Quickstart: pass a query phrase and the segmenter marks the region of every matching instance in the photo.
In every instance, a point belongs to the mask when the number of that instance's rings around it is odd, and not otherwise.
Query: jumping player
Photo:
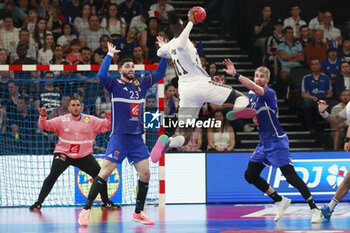
[[[195,22],[191,9],[188,13],[188,23],[184,29],[182,20],[176,16],[174,12],[168,12],[170,28],[175,37],[168,43],[162,39],[159,44],[160,47],[157,52],[158,57],[172,58],[179,80],[178,88],[180,97],[178,120],[185,123],[198,118],[199,111],[205,102],[213,103],[219,105],[226,103],[230,103],[234,104],[235,109],[243,108],[244,110],[239,114],[244,117],[249,118],[255,115],[255,110],[244,108],[248,105],[249,101],[243,94],[226,85],[220,84],[213,81],[202,67],[197,51],[193,44],[189,39],[189,35]],[[167,149],[168,147],[175,148],[180,147],[188,143],[188,142],[193,131],[185,128],[180,128],[180,134],[169,138],[165,135],[160,136],[151,153],[152,162],[157,162]]]
[[[255,70],[254,78],[254,82],[247,78],[237,73],[233,64],[230,60],[225,60],[224,63],[227,69],[223,69],[227,74],[232,76],[250,90],[248,93],[249,103],[248,107],[255,109],[257,113],[253,120],[258,127],[260,141],[250,159],[247,170],[245,172],[245,179],[271,198],[274,202],[278,212],[273,220],[278,221],[283,215],[292,200],[279,195],[260,175],[266,164],[279,168],[289,184],[297,188],[309,205],[312,212],[312,216],[311,223],[318,223],[322,221],[323,217],[322,213],[317,207],[308,188],[301,178],[297,174],[294,168],[290,154],[288,137],[280,125],[278,118],[278,114],[277,99],[275,91],[267,86],[270,79],[270,72],[268,68],[264,67],[260,67]]]
[[[45,199],[52,189],[59,176],[71,165],[77,167],[91,176],[95,178],[99,172],[101,168],[92,154],[93,152],[92,146],[97,134],[107,132],[111,126],[111,115],[110,111],[105,111],[106,119],[101,119],[94,116],[83,114],[81,112],[81,104],[80,99],[73,97],[69,100],[69,105],[68,107],[70,114],[63,115],[47,121],[47,111],[44,107],[40,109],[40,114],[38,124],[40,127],[48,131],[54,131],[58,137],[58,141],[54,153],[54,158],[52,164],[50,173],[43,183],[38,199],[29,209],[32,211],[36,211],[40,210]],[[120,207],[116,205],[108,199],[107,188],[107,184],[105,183],[100,192],[103,203],[101,207],[119,209]]]
[[[344,179],[337,189],[335,194],[329,204],[322,207],[321,210],[324,216],[329,221],[335,208],[342,199],[346,196],[349,191],[350,187],[350,172],[348,172],[345,177]],[[340,111],[337,115],[331,115],[326,111],[328,107],[328,106],[325,101],[321,100],[319,101],[318,102],[318,109],[320,114],[323,118],[329,122],[334,124],[338,124],[343,122],[350,118],[348,114],[350,110],[350,102],[346,105],[344,109]],[[350,127],[348,127],[347,133],[344,142],[344,150],[348,152],[349,150],[350,152]]]
[[[116,163],[121,163],[127,157],[130,163],[134,165],[139,177],[137,189],[136,208],[132,215],[132,220],[151,225],[155,223],[146,216],[143,210],[148,190],[148,183],[150,178],[149,161],[149,152],[142,138],[143,131],[143,111],[146,93],[150,87],[164,77],[167,65],[167,59],[162,58],[155,72],[145,77],[135,78],[135,73],[134,64],[131,59],[124,59],[120,61],[119,66],[121,75],[121,79],[113,79],[107,72],[114,54],[120,52],[112,44],[108,43],[108,53],[104,60],[98,73],[98,77],[110,94],[112,105],[112,131],[102,167],[102,168],[92,185],[84,208],[80,213],[78,223],[84,226],[88,225],[90,211],[92,204],[98,193],[105,184],[107,179],[116,167]]]

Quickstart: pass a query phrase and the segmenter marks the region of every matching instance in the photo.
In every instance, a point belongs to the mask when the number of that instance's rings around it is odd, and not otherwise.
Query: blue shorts
[[[270,166],[278,167],[282,167],[289,164],[293,165],[292,160],[289,149],[289,141],[287,136],[281,138],[265,141],[260,141],[258,145],[252,155],[250,159],[250,161],[258,163],[263,163]]]
[[[108,160],[115,163],[121,163],[127,157],[130,164],[138,162],[148,158],[150,154],[143,140],[142,135],[119,135],[115,134],[111,136],[111,137],[107,147],[106,153],[104,159]]]

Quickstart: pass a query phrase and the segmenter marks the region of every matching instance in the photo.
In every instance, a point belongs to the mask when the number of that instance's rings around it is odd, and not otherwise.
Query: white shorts
[[[184,118],[188,119],[189,118],[194,119],[198,118],[199,112],[204,103],[211,103],[221,105],[226,101],[230,94],[234,90],[229,85],[220,84],[210,80],[201,80],[201,81],[190,83],[179,83],[179,93],[180,97],[179,108],[179,119]]]

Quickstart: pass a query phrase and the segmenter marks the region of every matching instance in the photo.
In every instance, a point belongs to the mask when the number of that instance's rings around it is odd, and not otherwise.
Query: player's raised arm
[[[104,85],[105,87],[109,87],[111,82],[112,77],[107,74],[112,58],[113,57],[115,53],[119,53],[120,51],[121,50],[117,50],[115,46],[112,44],[108,42],[108,51],[107,55],[104,59],[100,68],[98,72],[98,76],[101,81]]]
[[[326,111],[328,107],[326,101],[320,100],[316,103],[318,103],[318,110],[321,116],[330,123],[337,124],[344,122],[347,118],[346,117],[346,106],[340,113],[336,115],[331,115]]]
[[[224,63],[227,69],[224,69],[224,70],[227,74],[232,76],[237,80],[243,85],[250,90],[251,90],[256,94],[260,96],[263,96],[265,93],[264,88],[258,85],[249,79],[237,73],[233,64],[231,60],[230,62],[230,59],[225,59],[223,63]]]
[[[105,111],[105,119],[97,118],[99,117],[94,117],[92,118],[94,125],[94,129],[96,133],[103,133],[109,131],[111,127],[111,111],[107,110],[109,111]]]
[[[161,58],[161,59],[156,70],[152,74],[153,77],[151,85],[153,85],[153,84],[158,82],[160,80],[165,76],[166,69],[167,67],[167,63],[168,59],[164,58]]]
[[[188,16],[188,21],[189,21],[184,29],[181,33],[179,37],[178,38],[178,46],[179,48],[183,48],[185,47],[187,42],[189,38],[189,36],[195,22],[192,11],[190,10],[189,9]]]
[[[58,124],[59,124],[58,117],[54,118],[50,120],[47,120],[47,111],[45,107],[41,107],[43,108],[40,108],[39,113],[40,114],[38,122],[38,126],[43,129],[47,131],[54,131],[56,132]]]
[[[167,45],[168,42],[167,39],[164,38],[160,36],[157,36],[157,40],[156,43],[159,47],[159,49],[157,51],[157,56],[164,58],[168,58],[169,60],[171,57],[171,53],[170,55],[169,50],[166,45]]]

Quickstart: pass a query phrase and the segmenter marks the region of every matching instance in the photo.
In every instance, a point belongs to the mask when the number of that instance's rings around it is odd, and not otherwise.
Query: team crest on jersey
[[[140,84],[138,80],[135,80],[134,83],[137,87],[139,84]]]
[[[90,118],[88,117],[84,117],[84,121],[85,123],[89,123],[90,122]]]
[[[172,49],[171,52],[171,54],[176,55],[176,49]]]
[[[139,116],[140,114],[140,104],[131,104],[130,107],[130,116]]]
[[[115,151],[114,153],[116,157],[117,155],[117,158],[120,154],[120,152],[119,151]]]
[[[64,116],[61,118],[62,122],[66,122],[71,120],[70,119],[68,116]]]

